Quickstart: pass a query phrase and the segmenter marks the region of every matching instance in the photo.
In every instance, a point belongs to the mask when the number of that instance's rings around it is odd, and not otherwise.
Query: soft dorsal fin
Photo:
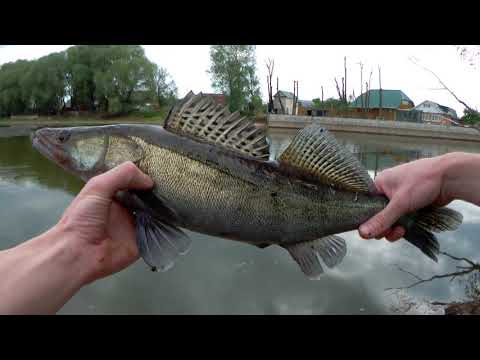
[[[280,163],[284,166],[292,168],[311,177],[324,184],[333,186],[339,188],[357,192],[370,193],[375,191],[375,187],[368,173],[358,160],[347,150],[338,143],[332,134],[325,129],[317,125],[311,125],[301,130],[295,137],[291,143],[279,157]]]
[[[216,103],[213,97],[200,93],[196,95],[190,91],[185,98],[172,108],[165,121],[165,129],[182,135],[192,137],[198,140],[211,143],[248,155],[262,159],[268,160],[269,156],[269,146],[266,139],[265,131],[255,126],[253,122],[245,117],[242,117],[239,112],[231,113],[227,108]]]

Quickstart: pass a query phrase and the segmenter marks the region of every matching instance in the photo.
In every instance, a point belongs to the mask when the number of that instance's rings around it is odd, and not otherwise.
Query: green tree
[[[100,67],[96,71],[94,77],[96,88],[96,95],[106,100],[106,108],[110,111],[123,113],[132,110],[135,105],[134,101],[136,93],[151,91],[151,80],[154,76],[154,64],[149,61],[146,57],[142,47],[135,45],[129,45],[125,46],[112,46],[106,50],[103,63],[105,68]]]
[[[24,96],[28,99],[28,103],[31,104],[32,111],[44,114],[55,114],[60,112],[65,106],[66,92],[66,60],[63,53],[54,53],[36,60],[22,79],[20,80],[21,86],[24,90]]]
[[[21,84],[22,80],[31,67],[33,62],[22,60],[3,64],[0,68],[0,116],[9,116],[13,114],[23,114],[29,110],[28,94],[22,86]]]
[[[344,109],[349,106],[348,105],[346,106],[344,102],[340,99],[330,98],[322,102],[320,98],[316,98],[312,100],[314,107],[320,109]]]
[[[256,73],[255,45],[214,45],[210,47],[210,55],[211,65],[208,72],[211,74],[212,86],[216,90],[221,92],[227,96],[229,108],[232,112],[238,110],[251,113],[257,107],[261,104],[259,82]]]
[[[47,114],[58,113],[65,109],[66,103],[69,99],[73,109],[97,110],[123,113],[145,103],[154,101],[162,105],[171,104],[178,94],[175,84],[165,69],[159,67],[148,60],[141,46],[131,45],[82,45],[71,47],[60,53],[54,53],[33,61],[20,61],[4,64],[0,68],[0,116],[8,116],[12,114],[34,113]]]
[[[154,98],[160,107],[168,105],[172,105],[178,96],[178,90],[176,85],[167,70],[154,64],[154,68],[152,82],[150,86],[152,90]]]
[[[66,76],[67,94],[70,99],[72,108],[78,110],[82,109],[87,110],[94,111],[96,99],[95,94],[95,84],[94,79],[95,65],[95,53],[99,47],[97,46],[82,45],[72,47],[66,50]]]
[[[464,109],[464,114],[461,118],[461,121],[465,124],[473,125],[476,124],[480,123],[480,113],[477,111],[472,111],[468,109]]]

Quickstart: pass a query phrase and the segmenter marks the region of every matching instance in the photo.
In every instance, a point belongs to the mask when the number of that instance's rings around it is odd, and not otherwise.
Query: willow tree
[[[255,46],[251,45],[214,45],[210,47],[210,56],[211,64],[208,73],[211,75],[212,87],[227,96],[230,111],[241,111],[250,112],[262,105],[260,94],[259,81],[256,75],[256,67]]]

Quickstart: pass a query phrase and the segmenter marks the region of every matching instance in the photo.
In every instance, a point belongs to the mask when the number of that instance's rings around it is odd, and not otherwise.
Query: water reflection
[[[73,195],[77,193],[82,186],[82,181],[67,173],[62,169],[53,163],[47,160],[31,146],[30,139],[24,136],[8,138],[0,138],[0,181],[8,181],[16,183],[28,182],[30,181],[51,189],[61,189]]]
[[[422,277],[449,271],[456,265],[442,256],[437,264],[420,254],[417,249],[402,241],[392,244],[382,241],[363,241],[354,231],[342,234],[348,245],[347,256],[341,265],[317,282],[307,280],[286,252],[277,246],[263,249],[200,234],[189,233],[193,240],[192,250],[168,273],[151,273],[142,261],[114,276],[97,282],[81,290],[60,312],[66,314],[146,314],[157,313],[180,314],[186,313],[205,314],[374,314],[388,313],[390,299],[383,290],[388,287],[405,285],[411,282],[410,278],[396,268],[395,263]],[[47,229],[54,224],[82,185],[80,181],[45,159],[32,148],[27,137],[0,138],[0,244],[1,249],[15,245]],[[366,135],[358,134],[336,133],[337,139],[357,156],[373,176],[384,168],[423,157],[454,151],[479,152],[475,144]],[[439,240],[444,250],[454,254],[478,259],[480,244],[476,239],[480,217],[479,208],[456,200],[451,206],[464,214],[464,223],[457,232],[439,234]],[[411,296],[442,301],[459,299],[465,296],[464,285],[446,280],[411,289]],[[290,142],[295,131],[271,131],[269,135],[272,142],[272,157],[277,156]]]

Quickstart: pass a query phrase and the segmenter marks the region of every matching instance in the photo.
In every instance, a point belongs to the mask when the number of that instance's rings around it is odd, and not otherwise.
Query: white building
[[[282,114],[282,104],[283,106],[283,113],[289,115],[307,115],[311,116],[313,108],[313,102],[309,100],[297,100],[297,105],[296,109],[295,114],[293,114],[293,104],[294,94],[290,92],[279,90],[273,97],[273,109],[274,113]]]
[[[422,119],[424,123],[443,124],[449,124],[452,122],[449,120],[458,120],[458,118],[455,110],[445,106],[439,104],[432,101],[427,100],[416,106],[414,109],[422,112]]]
[[[285,114],[292,115],[298,115],[296,114],[292,114],[293,108],[293,98],[294,94],[290,92],[279,90],[273,97],[273,102],[274,112],[277,113],[282,113],[282,104],[283,106],[283,111]],[[298,114],[298,110],[297,108],[297,112]]]

